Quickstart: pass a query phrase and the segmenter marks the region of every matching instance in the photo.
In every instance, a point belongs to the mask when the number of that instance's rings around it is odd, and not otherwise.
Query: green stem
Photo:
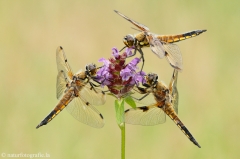
[[[121,127],[121,159],[125,159],[125,123],[121,123],[123,124]]]
[[[117,99],[119,100],[115,100],[115,104],[116,116],[117,123],[119,127],[121,130],[121,159],[125,159],[125,126],[124,111],[124,104],[125,100],[123,99]]]

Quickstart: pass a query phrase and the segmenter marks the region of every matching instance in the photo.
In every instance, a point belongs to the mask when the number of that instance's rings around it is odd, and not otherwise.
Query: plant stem
[[[121,130],[121,159],[125,159],[125,120],[124,116],[125,118],[124,114],[125,116],[124,109],[124,104],[125,100],[123,99],[119,99],[115,100],[115,105],[116,115],[117,123],[119,127]]]
[[[125,122],[121,124],[123,124],[121,127],[121,159],[125,159]]]

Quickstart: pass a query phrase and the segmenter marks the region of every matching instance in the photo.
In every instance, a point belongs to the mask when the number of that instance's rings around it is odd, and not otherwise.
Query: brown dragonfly
[[[178,71],[174,70],[172,78],[168,87],[163,83],[158,81],[158,76],[153,73],[149,73],[146,77],[146,84],[143,85],[146,87],[137,87],[136,91],[132,95],[136,102],[147,105],[146,106],[138,107],[135,109],[132,108],[125,111],[125,122],[129,124],[140,125],[144,125],[144,126],[160,124],[166,122],[166,113],[175,123],[189,139],[191,141],[197,146],[201,148],[197,141],[194,138],[179,118],[177,114],[178,112],[178,98],[179,96],[177,88],[177,83]],[[139,97],[139,95],[143,96],[140,98]],[[144,93],[144,96],[140,95]]]
[[[62,47],[61,46],[57,48],[56,55],[57,66],[58,72],[56,89],[57,87],[57,99],[59,99],[58,103],[55,107],[50,113],[36,128],[40,127],[47,124],[66,107],[69,113],[79,121],[83,123],[96,128],[100,128],[104,126],[104,122],[102,114],[92,105],[102,105],[106,102],[106,97],[103,91],[102,91],[94,86],[97,86],[93,83],[94,79],[94,75],[96,74],[97,69],[95,64],[91,64],[87,65],[85,71],[79,71],[78,73],[74,74],[67,60],[66,56]]]
[[[154,53],[161,59],[165,57],[171,66],[179,71],[183,70],[182,65],[182,56],[179,47],[175,44],[173,44],[173,43],[188,39],[197,36],[206,31],[207,30],[197,30],[175,35],[158,35],[150,32],[149,28],[144,25],[137,22],[131,19],[119,12],[115,10],[114,11],[125,19],[130,22],[138,28],[141,32],[134,35],[129,34],[124,37],[123,41],[126,46],[123,49],[126,47],[134,47],[135,51],[132,56],[136,55],[136,49],[141,55],[141,57],[143,61],[143,66],[144,64],[144,58],[143,53],[141,48],[146,47],[150,47],[153,53]]]

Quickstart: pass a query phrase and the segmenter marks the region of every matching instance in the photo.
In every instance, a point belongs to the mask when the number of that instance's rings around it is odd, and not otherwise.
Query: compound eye
[[[135,41],[133,36],[129,34],[130,35],[126,35],[123,39],[124,44],[128,47],[132,47],[134,45]]]
[[[91,71],[95,69],[96,67],[96,65],[94,64],[89,64],[88,66],[88,70]]]
[[[133,42],[134,40],[134,39],[133,35],[130,35],[130,34],[126,36],[126,39],[129,41]]]

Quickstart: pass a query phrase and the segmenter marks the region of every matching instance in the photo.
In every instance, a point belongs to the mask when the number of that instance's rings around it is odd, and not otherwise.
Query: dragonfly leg
[[[119,52],[120,52],[128,46],[124,46]]]
[[[145,60],[144,57],[143,53],[141,48],[137,49],[134,50],[138,50],[138,52],[139,52],[141,56],[140,59],[142,59],[142,63],[141,72],[142,72],[144,65]]]
[[[93,77],[90,78],[95,82],[99,84],[99,85],[95,85],[93,82],[92,84],[96,87],[102,86],[101,85],[106,79],[105,79],[101,82],[97,81],[99,80],[93,76]]]
[[[146,94],[147,93],[147,89],[146,88],[138,87],[137,86],[137,91],[135,88],[134,90],[141,94]]]
[[[101,85],[101,81],[100,83],[97,78],[95,77],[97,76],[92,76],[91,79],[95,82],[99,84],[100,85],[96,85],[94,84],[95,87],[99,87]]]
[[[149,95],[151,93],[146,93],[145,95],[140,98],[136,98],[132,96],[130,96],[136,100],[140,101]]]
[[[93,88],[98,86],[96,85],[91,82],[89,82],[89,83],[91,87],[90,89],[95,91],[95,93],[99,93],[94,89],[96,88]]]
[[[142,50],[140,49],[142,48],[137,49],[135,46],[134,53],[133,54],[128,56],[128,57],[132,57],[136,55],[136,51],[138,51],[139,52],[141,56],[140,59],[142,59],[143,65],[142,63],[141,72],[142,72],[145,60],[143,54]]]
[[[97,70],[103,67],[104,67],[104,65],[96,68]]]
[[[134,53],[132,55],[128,55],[128,58],[131,57],[135,56],[136,54],[137,49],[134,49]]]
[[[92,80],[100,85],[93,84],[95,83],[90,82],[88,83],[92,83],[89,85],[91,85],[91,89],[94,89],[95,90],[94,87],[100,87],[103,81],[104,82],[106,79],[105,79],[101,82],[97,81],[97,78],[96,80],[93,76],[92,79]],[[101,91],[104,93],[110,91],[108,90],[104,91]],[[95,92],[96,92],[97,91],[95,91]]]
[[[96,87],[100,87],[101,85],[101,83],[97,81],[93,80],[94,81],[100,85],[95,84],[91,82],[92,86]]]

